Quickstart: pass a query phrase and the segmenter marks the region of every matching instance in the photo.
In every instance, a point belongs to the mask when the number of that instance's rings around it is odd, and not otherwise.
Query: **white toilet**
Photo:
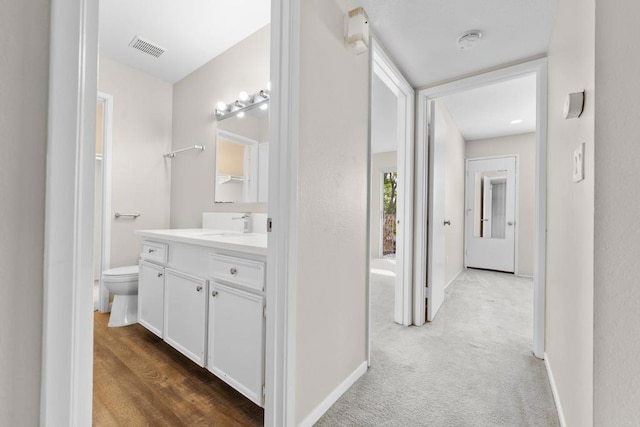
[[[103,283],[107,290],[114,295],[108,327],[114,327],[126,326],[137,323],[138,319],[138,285],[139,265],[133,265],[105,270],[102,275]]]

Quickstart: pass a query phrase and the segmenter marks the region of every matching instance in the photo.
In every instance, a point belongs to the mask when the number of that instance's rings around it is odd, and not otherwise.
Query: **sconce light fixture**
[[[349,11],[347,16],[345,19],[345,43],[349,46],[354,46],[355,50],[358,55],[367,51],[369,46],[369,20],[364,8],[360,7]]]
[[[261,90],[251,95],[244,91],[240,92],[237,100],[228,104],[222,101],[217,103],[215,113],[218,120],[223,120],[227,118],[236,116],[240,118],[244,117],[245,112],[259,107],[262,111],[267,109],[270,98],[269,89],[266,90]]]

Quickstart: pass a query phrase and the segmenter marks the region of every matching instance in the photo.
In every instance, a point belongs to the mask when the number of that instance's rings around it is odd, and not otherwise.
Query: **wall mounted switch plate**
[[[574,150],[573,157],[573,182],[581,182],[584,178],[584,153],[585,143],[581,143],[578,148]]]

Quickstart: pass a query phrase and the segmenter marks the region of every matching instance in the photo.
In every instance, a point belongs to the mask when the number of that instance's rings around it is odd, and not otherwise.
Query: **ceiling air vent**
[[[138,36],[135,36],[130,43],[129,46],[132,47],[157,58],[161,56],[166,50],[160,47],[142,39]]]

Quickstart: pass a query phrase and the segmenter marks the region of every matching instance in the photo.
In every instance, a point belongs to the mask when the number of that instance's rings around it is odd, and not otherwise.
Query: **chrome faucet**
[[[250,213],[244,213],[242,216],[238,217],[232,217],[233,220],[243,220],[243,233],[249,233],[250,231],[250,222],[249,222],[251,215]]]

